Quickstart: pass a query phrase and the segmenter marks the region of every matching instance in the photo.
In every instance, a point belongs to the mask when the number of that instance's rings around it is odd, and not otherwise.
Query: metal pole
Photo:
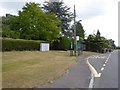
[[[76,44],[77,46],[76,41],[76,16],[75,5],[74,6],[74,53],[76,57],[76,51],[77,49]]]

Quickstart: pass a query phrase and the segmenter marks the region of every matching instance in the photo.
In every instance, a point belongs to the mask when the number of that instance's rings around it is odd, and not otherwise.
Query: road
[[[95,77],[94,80],[94,84],[93,82],[94,88],[118,88],[119,84],[118,86],[118,59],[120,56],[120,51],[115,51],[111,53],[101,54],[100,54],[96,56],[91,56],[88,61],[89,61],[90,64],[94,67],[98,74],[99,73],[102,74],[98,77]]]

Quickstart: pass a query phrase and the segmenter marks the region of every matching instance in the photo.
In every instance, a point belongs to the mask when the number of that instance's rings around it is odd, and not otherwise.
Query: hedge
[[[70,50],[70,45],[72,41],[72,44],[74,40],[69,38],[64,37],[60,37],[57,41],[54,41],[51,45],[51,49],[54,50]]]
[[[29,51],[39,50],[40,46],[40,43],[42,42],[46,42],[44,41],[38,41],[32,40],[28,40],[14,39],[2,39],[2,51],[18,51],[31,50]]]

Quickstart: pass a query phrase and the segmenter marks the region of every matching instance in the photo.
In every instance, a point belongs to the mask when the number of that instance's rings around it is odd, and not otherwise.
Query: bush
[[[60,37],[59,39],[53,42],[52,41],[51,48],[51,49],[56,50],[70,50],[70,43],[73,42],[73,38],[72,40],[69,38],[64,37]]]
[[[116,48],[116,49],[120,49],[120,46],[119,46],[117,47]]]
[[[27,40],[13,39],[2,39],[2,51],[18,51],[31,50],[39,50],[40,46],[40,43],[44,41],[37,41],[31,40]]]

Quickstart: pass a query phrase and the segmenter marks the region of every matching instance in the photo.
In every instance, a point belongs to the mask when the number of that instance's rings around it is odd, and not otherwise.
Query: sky
[[[116,45],[118,46],[118,43],[120,47],[120,44],[118,42],[118,3],[120,0],[62,0],[65,4],[67,6],[71,8],[70,11],[73,12],[74,12],[74,6],[75,4],[76,14],[76,21],[82,20],[81,22],[85,31],[87,37],[90,34],[96,33],[98,29],[100,31],[101,35],[108,39],[112,39],[114,40]],[[12,15],[17,15],[18,10],[21,10],[23,6],[24,6],[26,2],[34,2],[38,3],[42,5],[43,4],[45,0],[2,0],[0,2],[0,16],[2,16],[6,14],[7,13],[14,14]],[[47,1],[49,0],[46,0]]]

